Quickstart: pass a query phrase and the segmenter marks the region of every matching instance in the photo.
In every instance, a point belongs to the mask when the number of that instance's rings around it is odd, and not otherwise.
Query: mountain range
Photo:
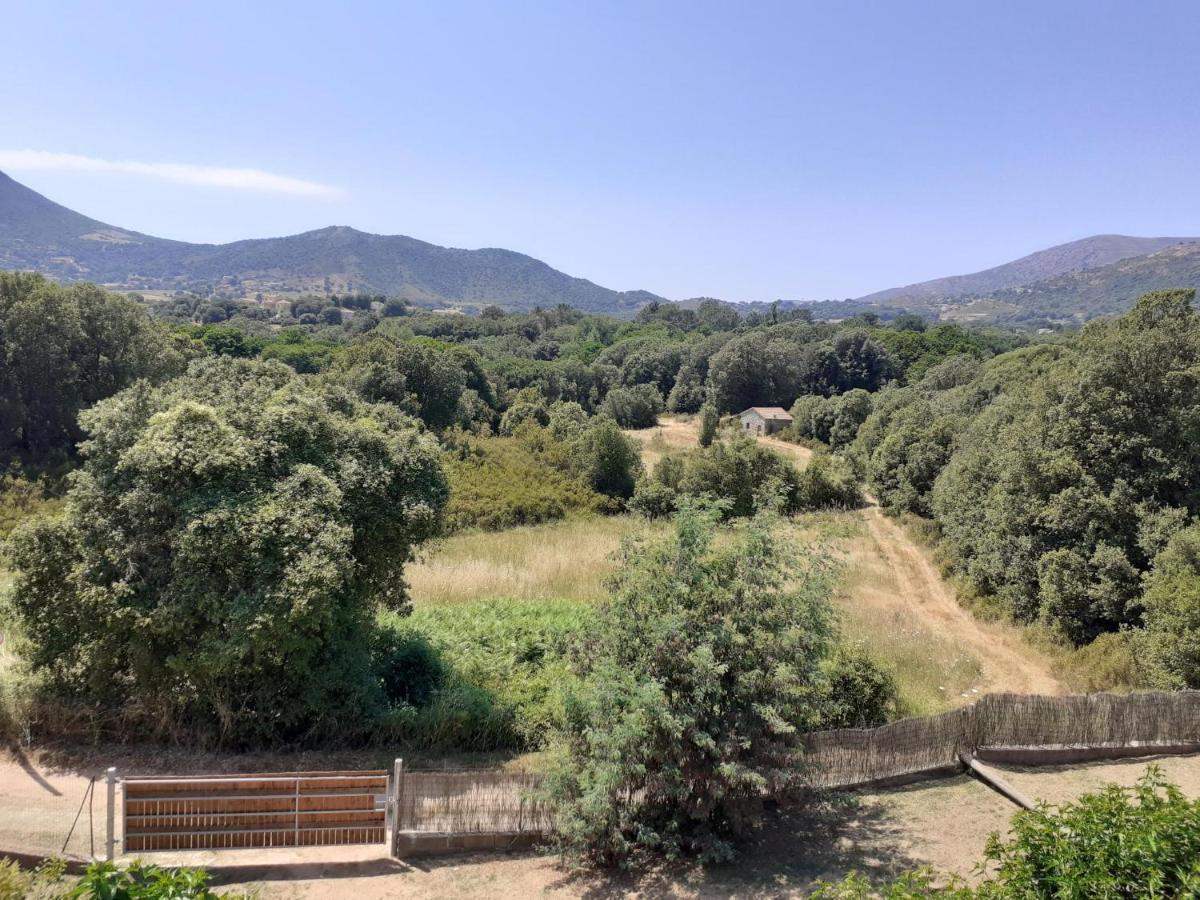
[[[0,269],[34,269],[61,280],[89,280],[133,290],[215,292],[245,296],[260,293],[367,293],[397,296],[422,305],[478,308],[492,303],[516,310],[565,303],[588,311],[629,315],[648,302],[664,299],[646,291],[618,292],[563,273],[530,256],[504,249],[463,250],[438,246],[409,237],[373,235],[340,225],[286,237],[246,240],[221,245],[188,243],[150,236],[92,219],[54,202],[0,172]]]
[[[92,280],[121,289],[148,292],[184,291],[230,297],[361,292],[399,297],[424,306],[476,309],[493,303],[517,311],[564,304],[592,312],[629,317],[644,304],[664,299],[647,291],[620,292],[563,273],[528,255],[496,248],[471,250],[446,248],[405,236],[370,234],[340,225],[285,237],[245,240],[227,244],[196,244],[160,238],[113,226],[70,210],[0,173],[0,269],[32,269],[61,280]],[[977,273],[952,276],[880,291],[852,300],[808,304],[820,317],[841,318],[870,310],[888,316],[906,310],[942,320],[1073,324],[1126,309],[1145,291],[1173,287],[1200,287],[1200,238],[1099,235],[1055,246]]]

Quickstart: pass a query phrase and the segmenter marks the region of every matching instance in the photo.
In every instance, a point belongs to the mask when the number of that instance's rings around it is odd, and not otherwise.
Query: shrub
[[[670,517],[675,513],[678,503],[678,495],[674,488],[657,480],[646,478],[639,481],[629,505],[630,509],[652,520]]]
[[[632,496],[638,478],[643,470],[639,450],[632,440],[624,435],[613,420],[603,415],[596,418],[570,441],[572,467],[579,477],[596,492],[613,498],[626,499]]]
[[[850,509],[860,505],[862,501],[860,487],[849,463],[839,457],[819,453],[814,455],[806,467],[798,473],[793,504],[796,509],[811,510],[826,508]]]
[[[65,859],[48,859],[32,871],[23,869],[16,860],[0,859],[0,900],[54,900],[67,896],[64,878],[66,867]]]
[[[235,744],[344,738],[366,724],[381,698],[369,665],[368,643],[376,606],[407,607],[402,571],[415,543],[434,531],[447,492],[435,444],[411,419],[389,406],[363,404],[344,391],[318,384],[279,364],[216,357],[193,362],[187,374],[157,388],[141,383],[94,407],[82,419],[92,438],[80,448],[84,465],[74,474],[63,515],[17,528],[10,543],[16,576],[11,600],[30,648],[29,662],[60,694],[128,715],[149,733],[185,733]]]
[[[711,445],[716,435],[719,423],[719,414],[714,404],[706,402],[702,407],[700,413],[700,427],[698,439],[700,447],[706,447]]]
[[[798,398],[790,410],[793,420],[788,436],[795,440],[813,440],[828,444],[835,448],[843,447],[853,441],[860,427],[871,413],[872,395],[863,389],[857,388],[837,396],[806,395]]]
[[[0,475],[0,539],[6,538],[17,525],[38,515],[48,515],[60,511],[63,504],[61,499],[50,496],[49,487],[45,481],[32,481],[13,475]]]
[[[730,517],[746,517],[763,507],[781,500],[783,512],[797,511],[797,488],[800,476],[790,462],[769,448],[738,432],[730,438],[680,456],[674,487],[682,494],[694,497],[704,496],[725,502],[725,516]],[[665,467],[660,471],[664,479],[673,476],[671,468]]]
[[[862,502],[859,487],[850,465],[845,461],[819,453],[803,471],[799,471],[786,459],[768,447],[739,432],[706,448],[663,458],[655,467],[652,480],[675,494],[721,501],[727,518],[751,516],[760,509],[775,508],[787,513],[824,508],[851,508]],[[666,490],[643,487],[637,509],[660,515],[662,508],[645,505],[666,503],[670,495]]]
[[[450,489],[450,497],[445,510],[446,527],[453,531],[470,528],[499,529],[560,519],[572,512],[604,512],[613,510],[613,501],[595,491],[572,471],[569,446],[553,439],[548,431],[530,423],[514,437],[471,437],[455,434],[448,437],[449,449],[443,458]]]
[[[894,673],[882,667],[862,646],[840,646],[826,661],[824,666],[823,705],[821,716],[821,728],[875,727],[897,718],[900,711],[898,686]]]
[[[550,415],[546,405],[545,397],[535,388],[525,388],[520,391],[501,418],[500,425],[500,434],[506,436],[512,436],[524,425],[531,422],[539,426],[547,426],[550,421]]]
[[[418,706],[426,704],[445,680],[446,668],[439,653],[424,633],[410,625],[379,629],[373,634],[372,649],[372,667],[380,679],[386,697],[392,704],[401,703]]]
[[[564,850],[601,864],[628,864],[642,853],[693,854],[703,861],[723,861],[759,822],[763,796],[782,796],[799,785],[800,773],[794,762],[801,732],[820,720],[815,688],[828,645],[830,576],[821,560],[811,560],[803,570],[774,542],[770,517],[757,518],[733,541],[717,550],[712,543],[716,514],[688,504],[677,513],[675,535],[659,543],[626,543],[614,581],[612,598],[602,608],[574,659],[583,683],[569,697],[561,750],[548,787],[558,806],[559,840]]]
[[[982,898],[1057,896],[1082,898],[1150,896],[1175,897],[1194,895],[1200,888],[1200,800],[1190,800],[1151,766],[1132,789],[1111,785],[1056,809],[1043,804],[1037,810],[1017,812],[1012,821],[1012,836],[1005,839],[993,833],[985,852],[985,861],[996,871],[978,890]]]
[[[657,424],[657,418],[663,409],[663,399],[657,388],[650,384],[639,384],[628,387],[614,387],[608,393],[601,406],[601,411],[607,413],[623,428],[638,429],[652,427]]]

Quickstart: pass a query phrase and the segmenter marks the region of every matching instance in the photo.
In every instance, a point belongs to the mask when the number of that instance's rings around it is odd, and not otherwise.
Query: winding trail
[[[868,506],[860,511],[871,538],[895,579],[901,602],[937,631],[960,642],[976,655],[982,669],[983,680],[979,687],[982,692],[1006,692],[1044,694],[1066,693],[1064,686],[1052,675],[1049,660],[1010,627],[978,620],[959,604],[953,588],[945,582],[937,568],[924,552],[897,523],[885,516],[875,499],[868,497]]]

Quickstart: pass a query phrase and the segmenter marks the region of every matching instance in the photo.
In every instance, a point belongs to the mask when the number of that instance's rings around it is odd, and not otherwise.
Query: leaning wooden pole
[[[959,759],[968,770],[978,779],[991,788],[1017,805],[1027,810],[1034,809],[1034,804],[1031,800],[1011,786],[992,771],[978,762],[973,756],[960,752]]]

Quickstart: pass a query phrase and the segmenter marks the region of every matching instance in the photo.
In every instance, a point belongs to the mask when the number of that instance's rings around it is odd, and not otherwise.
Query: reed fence
[[[410,771],[398,759],[394,771],[289,773],[260,775],[124,778],[121,811],[124,852],[384,842],[388,831],[396,855],[514,846],[554,831],[554,812],[541,793],[537,774],[488,770],[460,771]],[[1124,755],[1200,751],[1200,692],[1099,694],[1060,697],[1004,694],[986,695],[972,705],[933,716],[910,718],[872,729],[843,729],[807,734],[797,761],[809,785],[821,789],[842,789],[936,776],[941,772],[961,771],[963,759],[990,752],[1035,751],[1025,754],[1041,762],[1058,750],[1116,751]],[[107,853],[111,859],[114,844],[115,770],[108,770]]]
[[[806,736],[804,762],[811,785],[822,788],[846,788],[871,784],[944,768],[957,767],[960,754],[974,755],[981,750],[1007,748],[1069,749],[1073,748],[1146,750],[1200,748],[1200,692],[1149,693],[1123,695],[1101,694],[1062,696],[999,694],[985,695],[973,705],[938,715],[907,719],[872,729],[843,729],[816,733]]]
[[[831,730],[807,735],[801,760],[808,784],[819,789],[847,789],[962,768],[960,753],[971,757],[983,749],[1034,748],[1049,750],[1117,748],[1145,752],[1200,750],[1200,692],[1052,696],[1003,694],[985,695],[974,704],[937,715],[909,718],[876,728]],[[536,798],[537,776],[529,774],[488,771],[444,773],[405,773],[400,789],[398,821],[402,830],[451,833],[547,833],[553,829],[553,812]]]
[[[404,771],[397,793],[397,829],[401,831],[467,834],[498,832],[511,834],[546,833],[553,828],[553,815],[549,805],[537,795],[541,780],[533,773],[485,770],[436,772]]]

